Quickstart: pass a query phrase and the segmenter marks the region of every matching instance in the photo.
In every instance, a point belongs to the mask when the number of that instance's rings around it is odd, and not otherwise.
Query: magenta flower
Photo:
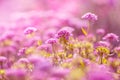
[[[63,78],[69,73],[69,70],[68,69],[64,69],[58,68],[54,70],[53,69],[52,76],[52,77]]]
[[[25,35],[30,34],[34,32],[38,30],[34,27],[29,27],[24,30],[24,34],[27,34]]]
[[[50,44],[43,44],[39,46],[38,49],[38,50],[42,50],[47,52],[51,52],[51,48]]]
[[[88,74],[86,78],[88,78],[85,80],[114,80],[114,79],[111,72],[110,72],[108,68],[105,68],[107,67],[102,65],[98,66],[100,65],[95,66],[97,65],[92,65],[89,71],[88,70]],[[94,67],[94,68],[93,69],[93,67]]]
[[[110,43],[105,41],[100,41],[97,43],[97,47],[98,46],[110,47]]]
[[[53,38],[51,38],[47,40],[46,43],[49,44],[56,44],[57,43],[57,39]]]
[[[60,29],[56,35],[56,36],[58,39],[61,38],[65,38],[67,41],[69,38],[72,34],[71,34],[73,30],[72,28],[65,28],[67,27]]]
[[[107,35],[103,37],[103,40],[112,41],[117,41],[118,43],[119,39],[119,36],[115,35],[117,34],[112,33],[108,33]]]
[[[99,35],[104,35],[105,34],[105,30],[101,28],[99,29],[97,29],[96,33]]]
[[[82,20],[83,19],[91,21],[95,21],[99,18],[94,14],[89,12],[85,14],[82,16]]]
[[[29,60],[26,58],[20,58],[18,61],[18,62],[23,63],[29,63]]]

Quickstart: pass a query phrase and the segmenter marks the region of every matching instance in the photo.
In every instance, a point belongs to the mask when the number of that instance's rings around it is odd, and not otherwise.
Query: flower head
[[[99,29],[97,29],[96,33],[99,35],[104,35],[105,34],[105,30],[101,28]]]
[[[98,66],[100,65],[96,66],[92,66],[88,72],[87,79],[88,80],[114,80],[112,75],[113,74],[109,72],[109,68],[108,70],[105,66],[100,66],[102,65]],[[95,68],[92,68],[93,67]]]
[[[115,35],[117,34],[112,33],[108,33],[107,35],[103,37],[103,40],[112,41],[117,41],[118,43],[119,39],[119,36]]]
[[[61,38],[65,38],[67,41],[69,38],[72,34],[71,34],[73,30],[69,28],[63,28],[61,29],[60,29],[56,35],[56,36],[58,39]]]
[[[25,35],[30,34],[34,32],[38,30],[34,27],[29,27],[24,30],[24,34],[27,34]]]
[[[49,44],[53,44],[57,43],[57,39],[53,38],[51,38],[47,40],[46,43]]]
[[[110,43],[105,41],[99,41],[97,44],[97,46],[101,46],[108,47],[110,46]]]
[[[89,12],[87,13],[82,16],[82,19],[85,19],[91,21],[95,21],[99,18],[94,14]]]

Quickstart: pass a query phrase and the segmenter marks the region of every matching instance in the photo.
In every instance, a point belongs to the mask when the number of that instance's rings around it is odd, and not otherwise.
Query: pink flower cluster
[[[11,27],[4,30],[0,30],[1,31],[0,42],[0,80],[120,80],[120,55],[119,36],[113,33],[108,33],[107,35],[104,29],[98,29],[95,34],[89,30],[93,25],[94,27],[93,20],[95,24],[98,16],[92,13],[86,13],[86,14],[82,16],[82,20],[74,16],[66,14],[64,16],[59,13],[57,13],[53,15],[53,11],[37,11],[35,12],[22,13],[25,15],[20,16],[15,21],[11,22]],[[89,21],[89,22],[84,21],[83,19],[85,19]]]

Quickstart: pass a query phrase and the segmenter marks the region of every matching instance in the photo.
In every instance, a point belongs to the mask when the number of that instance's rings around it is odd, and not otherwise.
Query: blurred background
[[[54,14],[59,13],[65,14],[68,15],[72,15],[78,18],[81,18],[82,15],[87,12],[91,12],[96,14],[97,16],[98,14],[98,20],[96,24],[95,22],[95,28],[94,26],[93,30],[99,27],[100,28],[104,28],[108,31],[106,32],[113,32],[119,35],[120,37],[120,0],[0,0],[0,25],[5,25],[11,23],[16,13],[35,11],[54,11]],[[11,26],[6,26],[9,27]]]

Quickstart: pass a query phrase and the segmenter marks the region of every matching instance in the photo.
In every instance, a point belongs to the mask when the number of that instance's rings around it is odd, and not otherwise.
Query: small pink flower
[[[117,41],[118,43],[119,39],[119,36],[115,35],[117,34],[112,33],[108,33],[107,35],[103,37],[103,40],[112,41]]]
[[[27,34],[25,35],[30,34],[37,31],[38,30],[34,27],[29,27],[24,30],[24,34]]]
[[[101,28],[99,29],[97,29],[96,33],[99,35],[104,35],[105,34],[105,30]]]
[[[110,47],[110,43],[109,43],[105,41],[100,41],[96,44],[99,46]]]
[[[51,52],[51,48],[50,44],[43,44],[39,46],[38,49],[38,50],[42,50],[47,52]]]
[[[57,39],[53,38],[51,38],[47,40],[46,43],[49,44],[53,44],[57,43]]]
[[[18,62],[23,63],[29,63],[29,60],[26,58],[20,58],[18,61]]]
[[[85,19],[91,21],[95,21],[99,18],[94,14],[89,12],[87,13],[82,16],[82,19]]]
[[[106,66],[102,65],[97,65],[97,66],[92,64],[91,68],[90,69],[87,74],[87,78],[86,76],[87,79],[85,80],[114,80],[113,75],[112,74]]]
[[[73,30],[72,28],[65,28],[67,27],[60,29],[56,35],[56,36],[58,39],[62,37],[66,39],[67,41],[69,38],[72,34],[71,34]]]

